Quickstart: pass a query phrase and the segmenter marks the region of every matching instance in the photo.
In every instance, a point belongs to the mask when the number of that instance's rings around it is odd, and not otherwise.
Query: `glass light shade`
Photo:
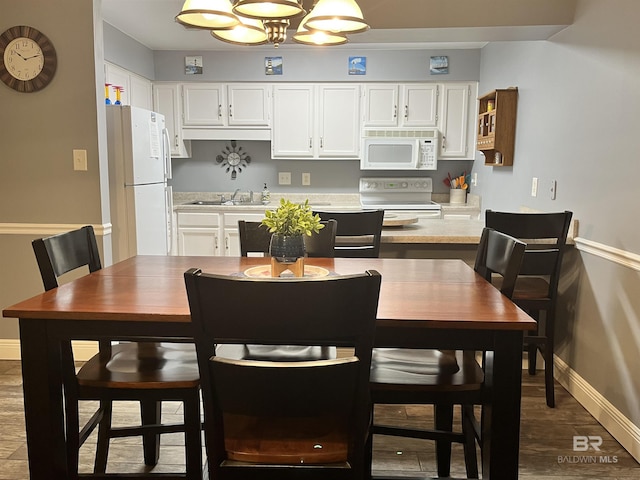
[[[339,45],[347,43],[347,38],[343,35],[330,32],[315,30],[309,30],[304,27],[305,19],[301,23],[297,31],[293,36],[293,40],[298,43],[309,45]]]
[[[233,13],[250,18],[267,19],[289,19],[306,13],[302,6],[300,1],[294,0],[239,0],[233,7]]]
[[[192,27],[208,29],[230,29],[241,23],[231,10],[231,0],[186,0],[180,12],[175,18],[176,21],[188,27]]]
[[[228,30],[212,30],[211,34],[213,37],[226,42],[239,45],[258,45],[267,43],[268,39],[263,24],[261,20],[238,17],[241,23],[232,29]]]
[[[336,33],[358,33],[363,32],[369,29],[369,25],[365,22],[360,8],[354,0],[319,0],[310,13],[304,23],[304,27],[310,30],[321,30]]]

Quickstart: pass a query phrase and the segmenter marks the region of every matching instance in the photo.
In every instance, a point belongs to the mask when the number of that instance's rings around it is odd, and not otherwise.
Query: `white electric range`
[[[441,206],[431,200],[433,186],[431,177],[360,177],[359,188],[360,202],[363,209],[384,209],[386,218],[395,215],[413,215],[419,218],[441,218]]]

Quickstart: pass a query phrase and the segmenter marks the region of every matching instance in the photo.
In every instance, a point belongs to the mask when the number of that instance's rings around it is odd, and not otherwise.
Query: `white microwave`
[[[438,129],[422,129],[420,130],[365,130],[363,136],[363,142],[361,162],[361,170],[437,170],[438,137]]]

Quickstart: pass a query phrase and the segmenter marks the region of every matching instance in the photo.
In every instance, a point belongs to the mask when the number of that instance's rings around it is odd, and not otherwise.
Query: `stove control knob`
[[[375,189],[377,187],[377,183],[375,182],[370,182],[372,183],[367,182],[365,186],[368,189]]]
[[[408,183],[406,182],[402,182],[401,185],[402,188],[408,188]]]

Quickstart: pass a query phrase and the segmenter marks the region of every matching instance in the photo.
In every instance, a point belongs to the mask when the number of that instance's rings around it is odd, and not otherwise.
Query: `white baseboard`
[[[556,379],[591,415],[640,463],[640,427],[634,424],[578,374],[574,371],[558,356],[554,356],[555,375]]]
[[[0,359],[5,360],[21,360],[20,343],[19,339],[0,339]],[[73,341],[74,359],[78,361],[84,361],[88,360],[98,352],[97,342],[89,341]]]

